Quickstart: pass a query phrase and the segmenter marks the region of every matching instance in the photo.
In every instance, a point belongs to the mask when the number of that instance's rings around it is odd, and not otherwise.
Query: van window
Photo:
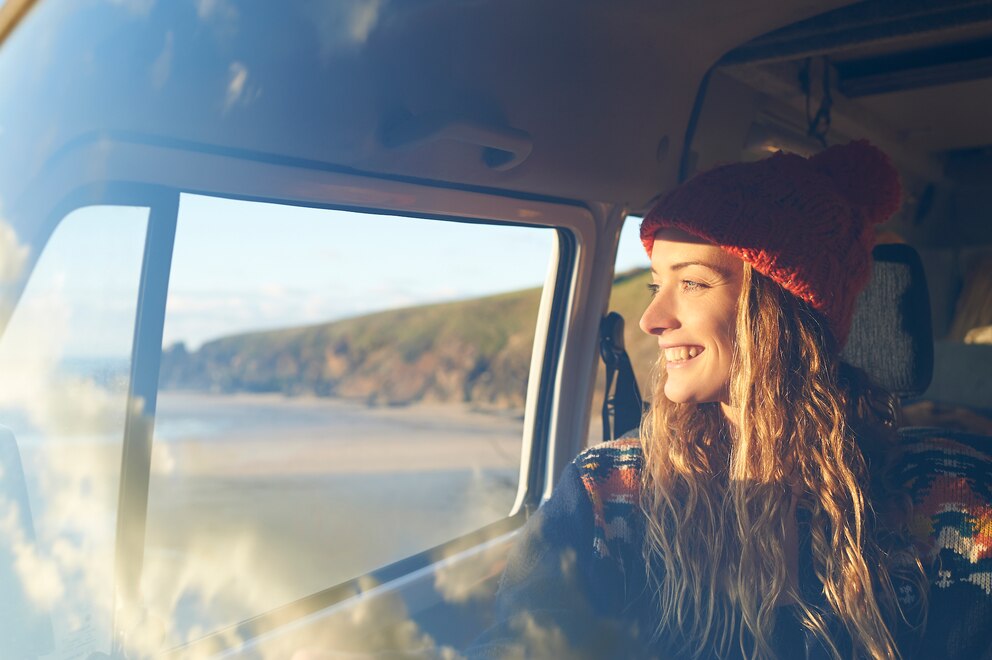
[[[110,652],[117,508],[131,354],[148,208],[93,206],[75,210],[60,222],[40,255],[13,314],[0,339],[0,457],[0,580],[5,586],[0,592],[0,635],[6,649],[20,657],[87,657],[94,652]],[[17,251],[29,262],[29,247],[21,245]],[[7,272],[9,279],[21,276]]]
[[[556,229],[447,221],[182,195],[166,312],[159,398],[154,433],[142,590],[149,628],[161,631],[157,646],[181,644],[378,569],[508,517],[516,499],[521,461],[524,404],[542,288],[557,246]]]
[[[624,341],[643,399],[648,402],[651,394],[650,387],[652,369],[657,357],[657,344],[651,337],[641,332],[638,325],[640,317],[649,302],[650,262],[639,239],[639,230],[642,217],[629,215],[624,222],[619,239],[613,282],[607,311],[614,311],[623,316],[625,323]],[[587,442],[588,446],[595,445],[603,440],[602,410],[605,391],[605,366],[599,358],[597,369]]]
[[[921,251],[931,292],[935,342],[933,382],[923,397],[905,408],[908,425],[935,426],[992,434],[992,382],[988,375],[992,366],[992,251],[985,245],[965,248],[939,248]]]

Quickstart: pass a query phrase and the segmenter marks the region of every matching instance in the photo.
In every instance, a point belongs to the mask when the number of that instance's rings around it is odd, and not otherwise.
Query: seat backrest
[[[850,334],[841,356],[843,360],[863,370],[879,385],[901,397],[918,396],[926,390],[933,376],[934,348],[928,288],[921,260],[915,249],[906,244],[880,244],[873,249],[874,266],[870,282],[859,296]]]
[[[915,249],[905,244],[882,244],[875,247],[872,254],[874,262],[871,280],[859,296],[848,340],[841,355],[843,360],[865,371],[874,382],[900,397],[918,396],[927,390],[933,375],[934,348],[928,288],[921,260]],[[635,415],[632,422],[613,418],[617,409],[641,411],[641,402],[622,341],[617,342],[614,337],[622,336],[622,318],[612,312],[601,325],[601,350],[608,372],[618,371],[619,355],[625,362],[629,374],[626,378],[634,383],[633,389],[618,387],[626,376],[619,372],[617,390],[613,394],[608,377],[604,403],[604,440],[615,438],[636,427],[639,416]]]

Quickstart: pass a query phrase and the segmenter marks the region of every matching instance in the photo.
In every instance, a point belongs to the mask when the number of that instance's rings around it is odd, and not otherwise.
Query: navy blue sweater
[[[657,612],[647,581],[643,555],[644,519],[637,502],[643,458],[638,440],[628,439],[603,444],[584,451],[564,471],[552,498],[531,517],[511,555],[497,595],[496,622],[467,653],[471,658],[673,658],[676,641],[652,638]],[[891,627],[904,658],[992,658],[992,464],[987,453],[992,440],[966,434],[930,430],[904,431],[904,456],[895,473],[912,495],[915,506],[914,530],[931,550],[925,558],[930,583],[928,624],[898,622]],[[780,607],[772,642],[779,658],[829,658],[828,651],[797,622],[797,607]],[[828,612],[812,563],[808,515],[799,510],[800,588],[806,603]],[[892,575],[897,594],[910,619],[917,619],[923,600],[911,581]],[[836,620],[831,618],[831,638],[846,657],[850,657],[850,638]],[[733,643],[730,658],[739,657],[737,645]]]

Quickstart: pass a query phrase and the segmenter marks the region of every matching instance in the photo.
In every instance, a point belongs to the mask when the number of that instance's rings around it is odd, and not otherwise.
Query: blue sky
[[[191,350],[213,338],[236,333],[314,324],[386,309],[476,297],[540,286],[545,279],[554,246],[553,229],[433,221],[415,221],[388,216],[182,195],[170,282],[163,343],[185,342]],[[11,324],[59,329],[61,354],[74,357],[122,357],[130,351],[148,212],[146,208],[94,206],[75,210],[60,223],[37,263]],[[616,270],[648,265],[637,237],[637,219],[631,219],[622,232]]]
[[[401,218],[184,195],[181,202],[164,342],[184,341],[193,346],[220,335],[248,330],[310,324],[381,310],[440,301],[466,299],[543,285],[554,245],[552,229],[428,221],[411,222]],[[631,222],[622,237],[618,270],[648,264],[636,235],[636,222]]]
[[[615,272],[620,273],[635,268],[645,268],[650,266],[650,262],[640,241],[639,230],[641,218],[632,216],[627,219],[621,233],[615,266]]]

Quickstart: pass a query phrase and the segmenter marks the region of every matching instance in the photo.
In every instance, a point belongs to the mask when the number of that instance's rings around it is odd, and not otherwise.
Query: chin
[[[664,394],[667,399],[673,403],[686,404],[694,403],[698,404],[718,402],[722,400],[720,393],[705,393],[684,388],[670,387],[666,384],[664,390]]]
[[[700,403],[697,397],[691,392],[687,392],[677,388],[670,388],[666,386],[664,390],[664,394],[667,399],[673,403],[678,403],[682,404],[689,403]]]

